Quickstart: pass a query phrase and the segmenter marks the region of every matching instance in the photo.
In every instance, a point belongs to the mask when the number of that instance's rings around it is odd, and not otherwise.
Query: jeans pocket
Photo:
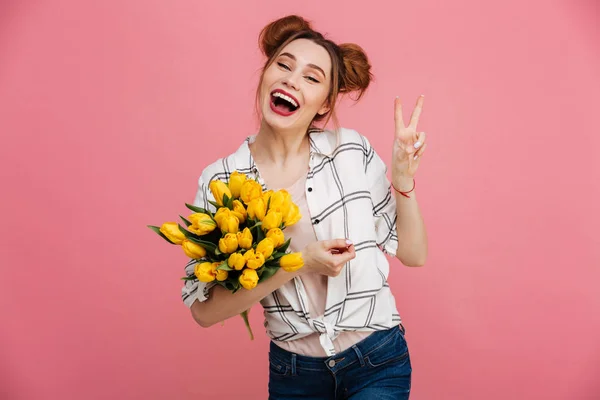
[[[289,374],[291,370],[291,367],[284,362],[281,361],[273,357],[269,357],[269,371],[270,375],[279,376],[285,376]]]
[[[393,328],[394,332],[392,338],[372,352],[365,355],[365,363],[371,367],[377,367],[396,362],[404,361],[409,358],[408,346],[403,334],[399,328]]]

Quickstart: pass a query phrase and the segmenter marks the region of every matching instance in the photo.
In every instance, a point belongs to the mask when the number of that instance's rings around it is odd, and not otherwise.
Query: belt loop
[[[292,376],[296,376],[296,355],[294,352],[292,355],[291,366],[291,370]]]
[[[401,331],[403,334],[404,336],[406,333],[406,331],[404,326],[400,321],[399,327]]]
[[[365,365],[364,356],[363,358],[362,354],[356,345],[351,346],[356,353],[358,357],[361,367],[364,367]]]

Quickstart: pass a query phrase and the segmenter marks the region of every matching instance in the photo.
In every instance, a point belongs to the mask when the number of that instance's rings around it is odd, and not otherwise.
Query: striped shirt
[[[320,334],[320,343],[329,356],[336,354],[332,341],[343,331],[372,331],[389,329],[401,322],[393,296],[388,285],[389,263],[385,254],[395,257],[398,244],[396,230],[396,202],[386,175],[387,167],[366,138],[353,130],[342,128],[336,132],[331,131],[313,130],[309,132],[310,158],[305,190],[310,215],[302,217],[311,219],[318,240],[349,238],[354,244],[357,256],[345,265],[338,276],[328,278],[328,290],[324,315],[311,315],[304,286],[299,278],[293,279],[260,301],[264,309],[266,331],[271,339],[284,341],[297,339],[316,332]],[[245,140],[235,153],[220,159],[205,168],[199,179],[194,205],[215,211],[209,200],[215,200],[207,186],[214,179],[228,181],[230,174],[236,170],[258,180],[264,190],[268,190],[260,175],[249,148],[256,136],[252,135]],[[182,289],[182,301],[190,308],[195,300],[206,301],[215,282],[205,283],[189,279]],[[191,259],[185,267],[187,276],[193,277],[195,261]]]

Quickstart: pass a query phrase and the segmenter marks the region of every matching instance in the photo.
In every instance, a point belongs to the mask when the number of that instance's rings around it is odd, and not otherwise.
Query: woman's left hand
[[[426,137],[425,132],[418,132],[417,127],[418,121],[423,108],[424,97],[420,95],[414,109],[408,126],[405,126],[403,121],[401,101],[397,98],[395,100],[395,137],[392,155],[392,182],[396,188],[409,190],[427,144],[425,143]]]

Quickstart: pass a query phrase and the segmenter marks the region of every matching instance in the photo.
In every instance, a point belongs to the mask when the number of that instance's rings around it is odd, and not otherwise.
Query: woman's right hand
[[[355,248],[351,241],[344,239],[336,239],[332,240],[324,240],[314,242],[306,246],[302,252],[302,256],[304,260],[304,267],[299,270],[302,273],[314,272],[323,275],[334,277],[339,275],[344,265],[349,261],[356,257]]]

